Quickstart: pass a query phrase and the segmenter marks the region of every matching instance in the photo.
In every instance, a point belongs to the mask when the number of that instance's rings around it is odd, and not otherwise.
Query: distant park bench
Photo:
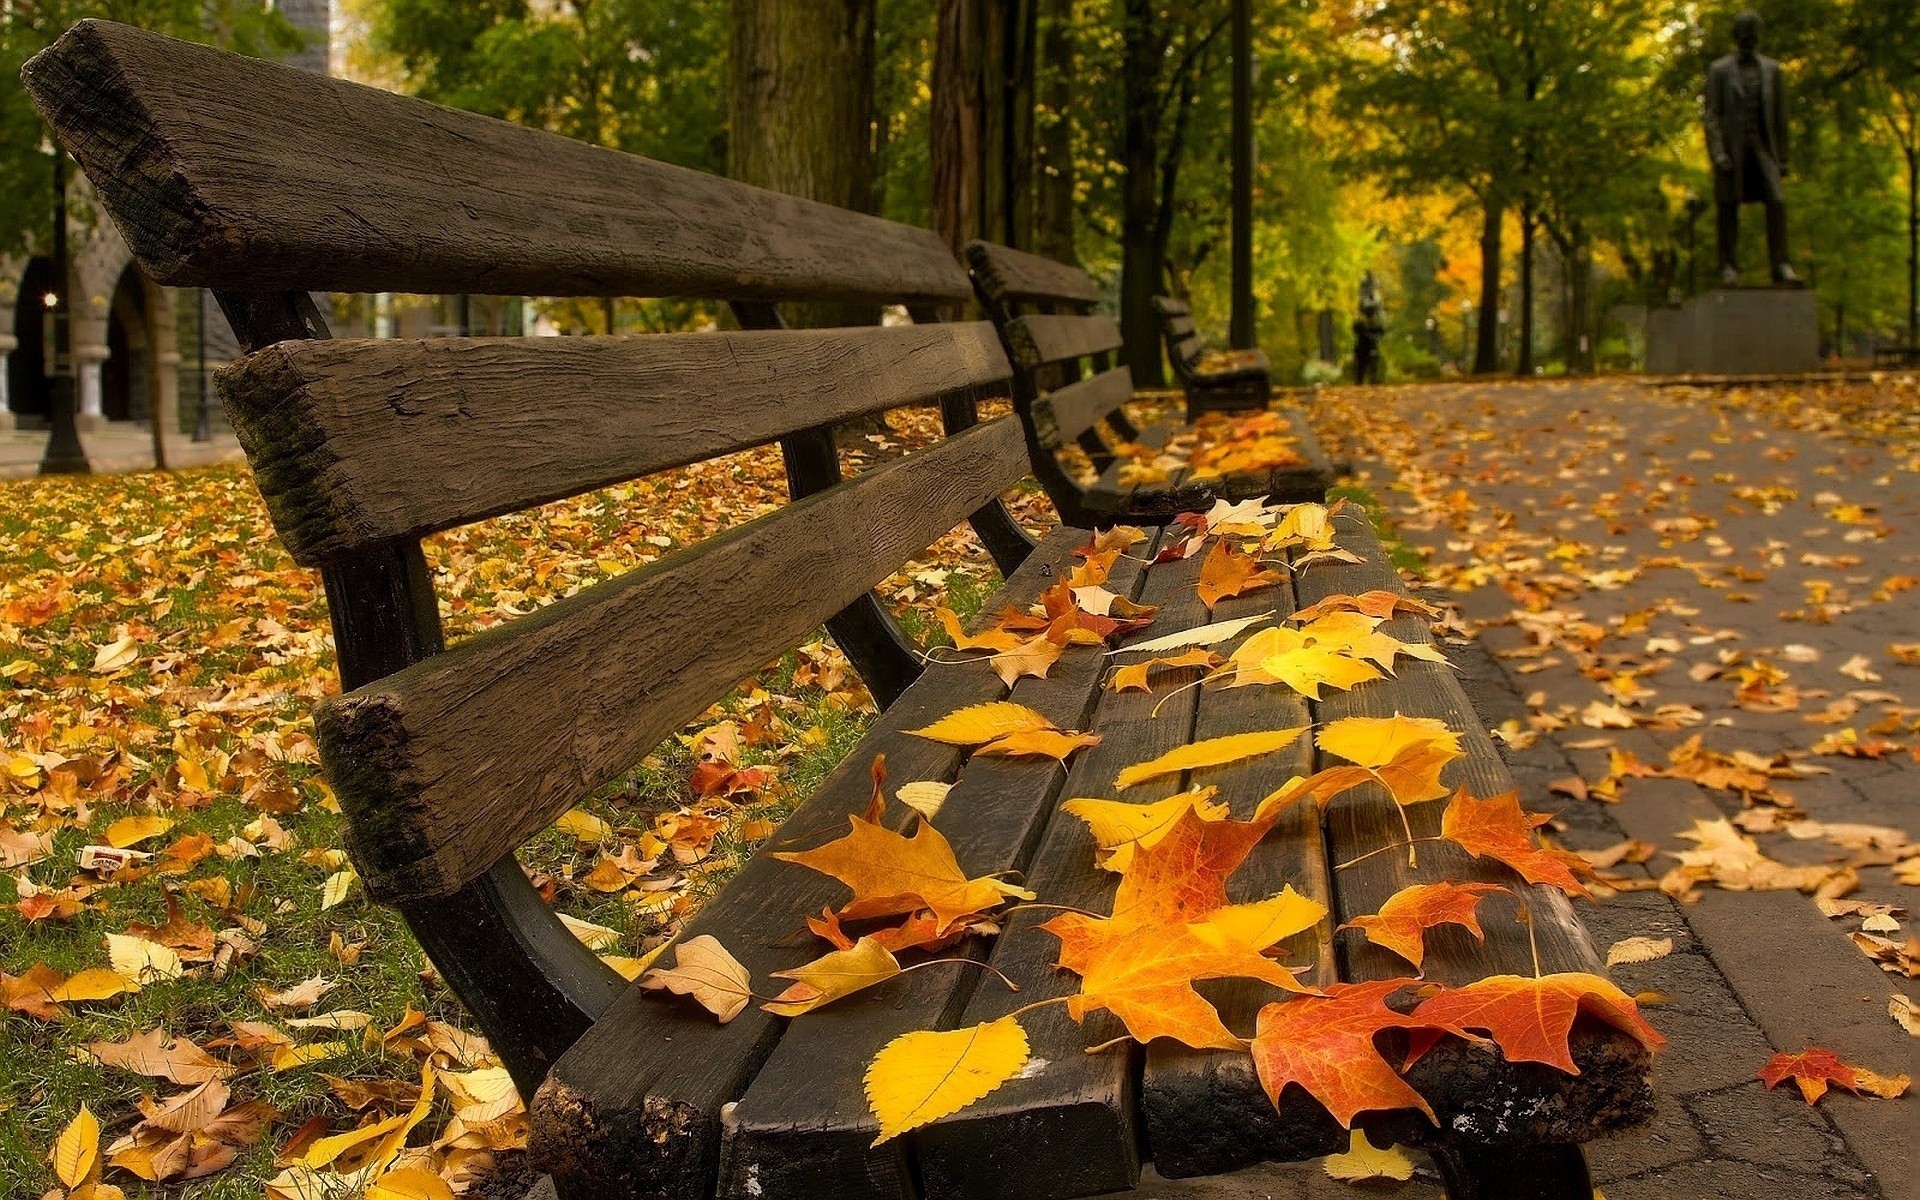
[[[1197,428],[1167,421],[1144,430],[1137,428],[1123,406],[1135,396],[1130,369],[1111,360],[1123,341],[1116,321],[1091,311],[1102,295],[1096,282],[1082,269],[992,243],[975,241],[965,251],[982,307],[1001,334],[1015,368],[1014,401],[1028,432],[1035,472],[1065,523],[1102,527],[1118,522],[1160,526],[1181,512],[1207,509],[1218,499],[1268,498],[1284,502],[1323,499],[1336,474],[1303,416],[1293,410],[1269,418],[1291,444],[1284,463],[1210,472],[1178,458],[1169,470],[1144,469],[1170,443],[1233,427],[1217,417]],[[1088,486],[1073,478],[1057,455],[1072,444],[1084,451],[1099,476]],[[1189,390],[1188,420],[1204,419]],[[1091,363],[1091,374],[1081,371],[1083,360]]]
[[[1189,420],[1206,411],[1236,411],[1266,407],[1271,395],[1271,363],[1259,349],[1218,351],[1210,349],[1194,324],[1190,307],[1185,302],[1169,296],[1156,296],[1153,303],[1166,345],[1168,358],[1186,394]]]
[[[1201,738],[1394,711],[1446,719],[1469,753],[1448,772],[1484,796],[1512,784],[1448,667],[1428,661],[1317,703],[1273,688],[1112,693],[1101,647],[1081,646],[1009,689],[985,661],[924,666],[869,589],[969,518],[1008,576],[986,611],[1028,604],[1071,569],[1089,533],[1065,527],[1032,544],[997,501],[1029,475],[1029,433],[1015,417],[978,421],[975,402],[1007,391],[1016,374],[986,322],[802,331],[780,329],[773,302],[900,303],[919,313],[966,298],[968,278],[931,233],[110,23],[84,22],[27,66],[28,88],[148,271],[166,285],[211,287],[249,353],[220,383],[281,540],[323,579],[345,693],[316,714],[324,764],[350,825],[349,850],[371,897],[397,908],[530,1098],[533,1155],[567,1197],[858,1197],[1050,1200],[1131,1187],[1146,1155],[1172,1176],[1343,1150],[1345,1133],[1299,1088],[1269,1103],[1243,1055],[1154,1045],[1084,1053],[1115,1030],[1104,1016],[1075,1025],[1058,1006],[1029,1017],[1032,1067],[980,1104],[879,1146],[860,1081],[865,1062],[896,1033],[981,1022],[1073,986],[1031,909],[949,953],[986,957],[1025,990],[1016,995],[954,965],[919,970],[789,1023],[752,1004],[726,1025],[676,999],[630,987],[571,935],[519,868],[515,850],[634,765],[747,676],[827,623],[886,708],[862,742],[772,836],[770,850],[818,846],[867,808],[876,753],[899,781],[954,781],[938,822],[969,875],[1018,873],[1047,900],[1103,910],[1115,893],[1082,822],[1055,814],[1061,797],[1107,793],[1118,769]],[[777,511],[448,648],[420,540],[457,526],[777,440],[795,497]],[[1382,1135],[1432,1146],[1456,1198],[1589,1197],[1578,1143],[1643,1121],[1652,1103],[1640,1045],[1584,1020],[1574,1031],[1575,1076],[1445,1039],[1408,1074],[1441,1121],[1389,1113]],[[1564,898],[1443,843],[1332,872],[1402,828],[1392,797],[1362,787],[1319,817],[1302,804],[1261,844],[1234,883],[1268,896],[1287,883],[1328,906],[1304,982],[1398,978],[1406,965],[1332,924],[1367,913],[1408,881],[1490,880],[1510,887],[1532,917],[1541,970],[1598,970],[1597,955]],[[729,303],[747,331],[596,338],[332,340],[311,290],[704,297]],[[1149,635],[1401,584],[1365,521],[1348,510],[1334,519],[1357,564],[1319,564],[1207,612],[1196,593],[1201,557],[1146,561],[1182,529],[1159,530],[1114,565],[1106,587],[1162,609]],[[818,954],[790,935],[845,893],[835,882],[759,853],[688,922],[685,935],[716,934],[761,980]],[[977,757],[909,733],[960,707],[1007,697],[1104,741],[1072,760]],[[849,418],[938,402],[947,432],[937,443],[842,481],[828,428]],[[1449,984],[1536,968],[1524,929],[1502,920],[1480,941],[1434,934],[1425,978]],[[1282,780],[1322,765],[1304,737],[1289,752],[1192,773],[1245,811]],[[1274,993],[1248,981],[1209,992],[1236,1030]],[[1405,641],[1427,639],[1425,622],[1402,618],[1386,628]],[[1141,801],[1174,794],[1178,776],[1132,790]],[[1414,833],[1432,834],[1437,805],[1413,811]]]

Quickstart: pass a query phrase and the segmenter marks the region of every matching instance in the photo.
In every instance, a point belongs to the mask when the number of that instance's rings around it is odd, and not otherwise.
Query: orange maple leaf
[[[1832,1084],[1856,1094],[1863,1093],[1891,1099],[1905,1093],[1912,1081],[1904,1074],[1889,1078],[1869,1069],[1845,1063],[1832,1051],[1817,1046],[1798,1053],[1775,1053],[1757,1074],[1769,1091],[1788,1078],[1793,1080],[1809,1105],[1816,1103]]]
[[[1257,559],[1233,548],[1224,541],[1216,541],[1203,563],[1197,592],[1209,611],[1222,599],[1235,597],[1281,580],[1280,572],[1260,567]]]
[[[1398,891],[1385,902],[1378,913],[1354,918],[1339,928],[1362,930],[1370,942],[1395,952],[1418,969],[1424,963],[1424,931],[1441,924],[1463,925],[1478,939],[1485,940],[1475,914],[1478,902],[1489,893],[1506,891],[1499,885],[1484,883],[1459,884],[1444,882],[1409,886]]]
[[[1527,882],[1555,887],[1571,895],[1590,896],[1578,874],[1592,872],[1585,860],[1571,852],[1538,846],[1529,830],[1551,819],[1547,815],[1522,812],[1517,792],[1511,791],[1483,801],[1472,796],[1463,786],[1456,792],[1443,813],[1441,835],[1478,856],[1492,858],[1514,868]]]
[[[1132,690],[1151,691],[1149,676],[1153,671],[1167,671],[1197,667],[1210,670],[1223,661],[1218,654],[1203,648],[1195,648],[1177,655],[1152,658],[1116,669],[1109,680],[1109,688],[1116,693]]]
[[[1508,1062],[1543,1062],[1571,1074],[1580,1074],[1567,1041],[1575,1019],[1583,1010],[1635,1038],[1650,1051],[1659,1049],[1666,1040],[1640,1015],[1634,999],[1600,976],[1568,971],[1536,978],[1516,975],[1491,976],[1461,987],[1444,989],[1422,1002],[1412,1015],[1435,1028],[1482,1029],[1497,1043]]]
[[[1153,845],[1138,845],[1114,895],[1113,919],[1136,925],[1174,926],[1196,921],[1228,905],[1225,882],[1273,825],[1275,816],[1244,822],[1225,818],[1211,819],[1189,806]]]
[[[955,648],[961,650],[987,650],[997,652],[1010,650],[1019,645],[1022,639],[1016,634],[1002,627],[998,622],[985,628],[978,635],[970,635],[965,632],[957,615],[943,606],[935,609],[936,617],[952,641]]]
[[[1032,900],[1034,893],[989,877],[970,879],[963,873],[946,838],[923,820],[910,838],[858,816],[850,816],[851,834],[807,852],[776,852],[773,857],[805,866],[837,878],[853,890],[853,898],[838,911],[844,919],[874,918],[916,913],[923,909],[932,913],[940,934],[973,917],[998,906],[1009,896]]]
[[[1410,978],[1335,985],[1323,996],[1299,996],[1265,1006],[1259,1014],[1251,1050],[1258,1077],[1275,1106],[1287,1085],[1298,1085],[1323,1104],[1343,1127],[1351,1128],[1354,1117],[1368,1111],[1414,1108],[1435,1119],[1428,1102],[1405,1082],[1381,1054],[1374,1040],[1384,1030],[1421,1028],[1430,1023],[1396,1011],[1384,1003],[1389,996],[1416,982]]]

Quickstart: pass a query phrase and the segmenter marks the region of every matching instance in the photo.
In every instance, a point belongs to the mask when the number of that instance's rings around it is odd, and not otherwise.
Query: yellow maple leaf
[[[1250,732],[1200,740],[1177,748],[1151,760],[1124,768],[1115,780],[1116,789],[1122,790],[1153,778],[1182,771],[1217,766],[1285,748],[1293,743],[1308,728],[1304,726],[1278,730]]]
[[[1150,848],[1158,843],[1189,809],[1196,810],[1204,820],[1220,820],[1229,814],[1226,806],[1211,802],[1218,788],[1204,787],[1145,805],[1098,798],[1075,798],[1063,804],[1062,809],[1086,822],[1101,852],[1100,866],[1122,874],[1128,869],[1136,848]]]
[[[880,1134],[873,1146],[952,1113],[988,1095],[1022,1070],[1030,1056],[1026,1033],[1012,1016],[950,1032],[916,1031],[895,1037],[872,1059],[865,1077],[865,1089],[871,1110],[879,1122]]]
[[[1331,722],[1316,738],[1320,748],[1363,767],[1391,792],[1402,806],[1445,797],[1449,791],[1439,780],[1443,767],[1464,755],[1459,745],[1460,737],[1438,719],[1407,717],[1397,713],[1389,718],[1350,717]]]

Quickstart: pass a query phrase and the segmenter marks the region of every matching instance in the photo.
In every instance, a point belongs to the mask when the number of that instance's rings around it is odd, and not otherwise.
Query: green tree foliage
[[[99,3],[24,0],[0,5],[0,256],[43,246],[51,231],[52,145],[48,132],[18,81],[21,66],[75,23],[85,18],[104,18],[264,57],[277,57],[299,48],[301,35],[277,13],[253,0],[133,0]]]

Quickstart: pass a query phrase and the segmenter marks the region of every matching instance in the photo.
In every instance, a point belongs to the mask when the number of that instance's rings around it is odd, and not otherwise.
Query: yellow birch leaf
[[[1217,766],[1285,748],[1297,740],[1308,727],[1296,727],[1279,730],[1251,732],[1201,740],[1175,749],[1154,759],[1127,767],[1119,773],[1115,785],[1118,790],[1123,790],[1150,779],[1187,770]]]
[[[68,1188],[78,1188],[99,1170],[99,1123],[84,1102],[76,1115],[57,1138],[51,1157],[56,1177]]]
[[[1611,967],[1641,963],[1665,957],[1672,952],[1674,943],[1672,937],[1658,938],[1639,936],[1616,941],[1608,950],[1605,965]]]
[[[618,931],[609,927],[582,920],[563,913],[558,914],[562,922],[574,936],[591,950],[597,951],[609,948],[617,944],[620,936]]]
[[[166,832],[175,825],[173,820],[155,815],[136,815],[123,818],[112,823],[105,832],[105,838],[108,845],[117,849],[124,849]]]
[[[283,1072],[337,1057],[347,1052],[348,1046],[343,1042],[323,1042],[300,1046],[276,1046],[271,1060],[271,1069],[276,1072]]]
[[[1102,738],[1097,734],[1046,729],[1011,733],[982,746],[975,752],[981,755],[1050,757],[1063,761],[1078,749],[1098,745]]]
[[[169,947],[145,939],[123,934],[107,934],[106,939],[112,973],[141,984],[177,979],[184,973],[184,965],[176,952]]]
[[[724,1024],[737,1017],[753,997],[749,972],[712,935],[701,935],[676,944],[676,965],[671,968],[654,968],[640,980],[643,988],[664,989],[677,994],[690,996],[711,1012]]]
[[[321,910],[325,911],[337,906],[345,901],[354,882],[358,880],[357,872],[347,867],[328,876],[322,890]]]
[[[1005,701],[996,701],[961,708],[950,713],[928,726],[908,732],[914,735],[948,744],[966,746],[989,742],[1015,734],[1054,729],[1052,722],[1031,708]]]
[[[761,1006],[778,1016],[797,1016],[898,975],[901,969],[893,954],[872,937],[863,935],[850,949],[833,951],[800,968],[772,973],[775,977],[796,980],[779,996]]]
[[[404,1167],[386,1173],[371,1183],[365,1193],[365,1200],[455,1200],[455,1195],[447,1183],[438,1175],[422,1167]]]
[[[48,992],[49,998],[53,1003],[65,1003],[107,999],[121,994],[140,991],[138,984],[106,968],[90,968],[77,973]]]
[[[881,1129],[873,1146],[952,1113],[988,1095],[1019,1072],[1028,1061],[1029,1049],[1025,1031],[1011,1015],[998,1020],[952,1031],[915,1031],[894,1038],[873,1058],[865,1077],[866,1096]]]
[[[897,799],[912,808],[924,818],[930,821],[938,815],[952,784],[934,781],[920,781],[901,785],[896,792]]]
[[[1350,1146],[1347,1152],[1328,1156],[1324,1161],[1324,1169],[1332,1179],[1353,1183],[1384,1179],[1405,1181],[1411,1178],[1414,1163],[1392,1143],[1384,1148],[1374,1146],[1362,1130],[1353,1130],[1350,1135]]]
[[[562,815],[554,824],[554,828],[583,844],[597,844],[612,840],[614,832],[611,826],[603,819],[582,809],[575,808]]]

